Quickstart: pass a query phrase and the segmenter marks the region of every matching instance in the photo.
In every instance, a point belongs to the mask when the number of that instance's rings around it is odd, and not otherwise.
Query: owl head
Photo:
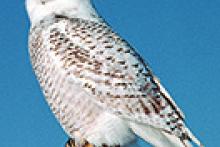
[[[26,9],[27,11],[32,24],[38,22],[46,16],[50,15],[51,14],[62,14],[63,12],[68,10],[69,12],[72,11],[76,11],[81,7],[83,7],[83,5],[88,5],[90,2],[90,0],[26,0]]]

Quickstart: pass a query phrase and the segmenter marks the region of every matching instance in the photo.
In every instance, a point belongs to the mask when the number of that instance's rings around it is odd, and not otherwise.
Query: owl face
[[[41,9],[45,9],[43,8],[47,7],[47,5],[56,1],[61,1],[59,0],[26,0],[26,8],[28,12],[29,16],[31,12],[32,13],[35,9],[40,7]]]
[[[26,9],[28,13],[29,17],[32,23],[33,22],[43,19],[42,18],[51,14],[57,14],[62,13],[63,10],[67,9],[71,9],[71,7],[76,6],[74,5],[80,1],[78,0],[26,0]]]
[[[31,5],[31,4],[38,5],[45,5],[50,2],[56,1],[58,0],[26,0],[26,4]]]
[[[76,15],[76,13],[79,13],[84,14],[86,10],[87,11],[91,11],[92,9],[92,8],[90,4],[90,0],[26,0],[26,9],[28,13],[31,23],[31,24],[35,24],[46,17],[54,14],[62,15],[63,14],[67,14]]]

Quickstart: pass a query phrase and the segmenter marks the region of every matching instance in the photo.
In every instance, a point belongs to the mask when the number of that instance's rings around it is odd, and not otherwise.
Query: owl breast
[[[49,28],[42,31],[42,28],[35,28],[36,31],[31,31],[33,32],[30,38],[29,50],[31,58],[32,65],[43,92],[48,103],[52,111],[53,112],[63,128],[71,138],[75,138],[77,141],[77,138],[83,138],[96,145],[101,146],[102,144],[117,145],[122,145],[127,143],[133,140],[134,136],[125,122],[120,118],[108,112],[101,107],[98,102],[94,101],[96,98],[87,91],[83,89],[83,83],[80,83],[77,79],[72,76],[69,71],[65,69],[66,63],[63,58],[63,61],[61,56],[57,56],[55,51],[51,51],[55,48],[51,48],[48,44],[54,43],[50,41],[52,40],[48,41],[51,36],[51,30],[50,26],[46,26]],[[76,71],[75,74],[79,74],[77,72],[77,68],[71,68],[71,71]],[[60,46],[59,50],[64,49]],[[58,42],[54,42],[55,45]]]

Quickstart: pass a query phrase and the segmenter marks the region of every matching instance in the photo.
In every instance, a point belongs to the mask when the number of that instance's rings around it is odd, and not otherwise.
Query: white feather
[[[134,132],[136,134],[151,144],[156,147],[186,147],[180,140],[179,138],[173,135],[166,133],[160,129],[152,127],[153,126],[145,125],[131,122],[130,125],[131,128]],[[187,147],[191,147],[189,143]]]
[[[43,46],[36,48],[32,47],[32,53],[39,52],[34,56],[33,62],[34,66],[38,67],[36,71],[40,79],[44,80],[42,86],[45,90],[50,92],[47,99],[64,128],[71,137],[75,139],[82,137],[98,147],[105,143],[110,146],[119,145],[124,145],[134,140],[135,137],[133,133],[135,133],[156,147],[190,147],[190,142],[181,142],[179,138],[174,135],[168,134],[158,127],[162,127],[166,128],[164,119],[154,120],[155,117],[159,118],[159,115],[154,115],[153,119],[147,115],[143,116],[143,109],[141,109],[142,112],[134,111],[133,108],[142,108],[141,103],[138,102],[138,98],[129,100],[121,98],[119,99],[113,99],[108,105],[109,98],[106,97],[108,91],[116,95],[123,96],[126,94],[134,94],[141,95],[142,91],[136,90],[145,85],[145,77],[139,78],[136,73],[145,68],[145,65],[134,56],[135,52],[128,46],[126,42],[122,41],[109,40],[109,38],[99,32],[99,27],[96,27],[96,33],[87,28],[87,31],[93,34],[93,40],[89,43],[84,40],[68,36],[67,34],[73,34],[68,25],[66,25],[72,21],[66,20],[64,22],[60,22],[51,25],[51,28],[57,28],[64,34],[66,34],[72,44],[81,46],[86,50],[90,49],[88,44],[96,46],[96,49],[92,51],[89,50],[90,54],[89,59],[93,54],[97,54],[100,49],[103,51],[103,59],[109,55],[114,56],[117,61],[125,60],[128,68],[127,70],[122,69],[121,73],[130,73],[132,78],[130,78],[135,80],[131,82],[132,86],[127,88],[126,90],[119,87],[103,86],[106,83],[97,82],[106,80],[104,75],[101,76],[92,70],[87,72],[82,71],[84,78],[83,80],[72,74],[70,80],[62,73],[67,73],[67,70],[72,71],[73,74],[77,68],[61,69],[64,60],[58,60],[61,62],[55,62],[60,58],[57,56],[48,56],[51,54],[55,55],[50,49],[48,54]],[[72,18],[80,18],[95,21],[101,20],[90,3],[90,0],[48,0],[44,3],[40,0],[26,0],[26,5],[32,25],[35,25],[48,16],[52,16],[53,14],[66,16]],[[101,95],[105,98],[104,104],[99,106],[101,96],[90,93],[85,87],[74,91],[74,87],[73,83],[77,84],[77,86],[85,84],[85,80],[95,85],[96,92],[102,91],[105,94]],[[40,26],[38,26],[44,33],[37,37],[32,37],[34,45],[36,40],[40,45],[41,43],[36,38],[43,38],[45,39],[43,43],[46,47],[54,46],[54,43],[49,43],[51,34],[50,29],[46,30]],[[184,117],[181,111],[164,88],[160,84],[158,80],[154,79],[159,88],[165,96],[176,109],[180,113],[181,117]],[[120,68],[121,66],[117,63],[111,65],[107,63],[109,61],[99,59],[100,62],[106,62],[101,69],[105,73],[111,73],[111,70]],[[121,112],[122,116],[126,117],[135,122],[126,122],[117,115],[112,115],[116,110]],[[104,39],[107,39],[114,46],[111,50],[106,51],[105,47]],[[124,54],[120,53],[115,49],[121,47],[131,52],[130,54]],[[103,27],[102,30],[108,32],[111,37],[118,38],[119,36],[113,34],[107,29]],[[200,144],[198,140],[188,131],[189,136],[195,143]],[[73,131],[69,125],[79,129],[79,137]],[[120,81],[118,79],[110,78],[112,85]],[[167,114],[172,111],[171,107],[167,107],[164,112]],[[148,101],[146,96],[142,103],[147,106]],[[133,67],[134,64],[140,65],[139,70]],[[97,38],[99,35],[103,36],[99,43]],[[138,124],[136,120],[143,121],[143,124]],[[58,99],[56,95],[53,91],[59,92]],[[47,79],[50,79],[52,84],[48,84]],[[94,114],[95,118],[90,116],[91,112]],[[126,78],[119,82],[123,82],[126,83]],[[47,72],[42,72],[40,68],[44,69]],[[82,28],[83,24],[79,24],[79,28]],[[146,124],[151,121],[152,126]],[[57,79],[61,81],[58,85]],[[39,55],[45,55],[41,58]],[[73,58],[75,57],[64,57],[66,58]],[[140,85],[136,86],[138,81]],[[131,110],[127,109],[129,105]],[[92,21],[89,25],[93,25]],[[101,22],[100,26],[104,26]],[[36,31],[35,35],[39,35]],[[107,107],[103,105],[107,103]],[[112,110],[111,114],[108,110]],[[86,33],[79,32],[81,33],[81,35]],[[82,45],[79,43],[82,41]],[[82,101],[82,103],[77,103]]]
[[[95,127],[89,129],[85,136],[88,136],[87,140],[91,143],[98,147],[103,145],[104,144],[108,144],[109,146],[120,145],[125,145],[135,140],[135,137],[131,130],[130,130],[128,125],[125,121],[114,115],[106,112],[105,112],[98,118],[97,118]]]
[[[95,21],[99,20],[98,14],[96,12],[92,6],[90,2],[90,0],[46,0],[46,3],[44,4],[41,3],[41,0],[26,0],[26,8],[31,21],[31,24],[34,25],[39,22],[39,21],[44,19],[44,18],[53,14],[65,15],[71,18],[77,17],[78,18],[82,18]]]

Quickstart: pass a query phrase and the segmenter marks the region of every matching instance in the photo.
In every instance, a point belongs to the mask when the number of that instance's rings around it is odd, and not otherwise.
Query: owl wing
[[[104,23],[96,22],[90,22],[85,20],[79,19],[57,18],[55,22],[47,26],[44,30],[43,44],[45,44],[46,48],[54,57],[59,64],[58,64],[68,76],[73,83],[77,83],[84,90],[92,96],[91,99],[101,106],[107,111],[128,120],[150,125],[164,130],[168,132],[176,132],[173,134],[178,134],[184,125],[183,121],[184,117],[181,111],[166,91],[161,85],[158,79],[153,74],[149,67],[136,51],[124,40],[117,34],[113,32],[111,28]]]

